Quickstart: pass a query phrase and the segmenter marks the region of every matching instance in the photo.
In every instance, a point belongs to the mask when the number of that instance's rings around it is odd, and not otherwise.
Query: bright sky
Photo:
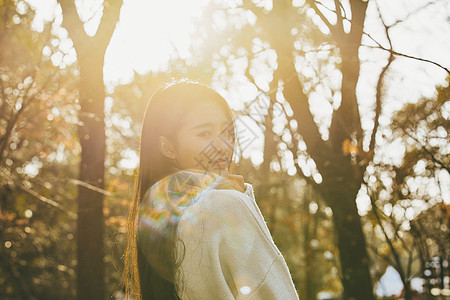
[[[189,56],[190,39],[189,35],[193,29],[192,19],[201,15],[202,9],[210,0],[132,0],[125,0],[121,10],[120,18],[105,57],[105,83],[109,85],[132,80],[133,72],[144,73],[153,70],[165,70],[167,61],[172,57],[178,55],[184,58]],[[448,52],[450,48],[450,25],[447,20],[450,9],[450,2],[439,0],[416,13],[415,11],[427,3],[422,0],[402,0],[396,1],[378,0],[384,18],[389,25],[396,20],[407,17],[406,21],[393,27],[391,31],[396,50],[402,52],[436,61],[448,67],[450,63]],[[398,67],[393,66],[394,71],[398,68],[403,70],[402,76],[390,78],[398,85],[403,86],[408,85],[406,89],[402,88],[402,93],[409,98],[416,98],[420,95],[432,95],[434,83],[442,83],[446,73],[433,66],[409,60],[399,63]],[[101,16],[101,0],[76,0],[83,21],[92,18],[85,26],[86,33],[94,35]],[[33,26],[37,29],[42,28],[42,21],[49,21],[56,15],[56,23],[60,24],[61,20],[60,13],[55,0],[27,0],[38,12]],[[387,45],[377,14],[374,1],[370,1],[365,26],[366,30],[385,46]],[[372,50],[362,47],[360,56],[361,60],[370,62],[365,68],[373,70],[380,67],[384,53],[377,50]],[[405,75],[412,72],[414,77],[405,82]],[[362,74],[368,77],[366,85],[372,84],[369,74]],[[366,36],[363,41],[367,44],[373,44]],[[416,75],[420,73],[425,74],[425,78]],[[301,0],[293,2],[301,4]],[[409,17],[409,12],[415,12]]]
[[[193,29],[192,19],[200,15],[203,7],[210,0],[166,0],[162,1],[152,0],[125,0],[121,9],[120,18],[105,56],[104,78],[106,85],[129,82],[133,80],[133,71],[143,74],[150,71],[163,70],[171,57],[178,55],[185,59],[189,54],[190,41],[189,36]],[[101,16],[98,9],[103,1],[76,1],[82,20],[92,19],[85,24],[85,30],[90,35],[95,35]],[[56,0],[27,0],[33,7],[37,8],[37,15],[33,26],[39,30],[42,26],[42,21],[51,20],[54,15],[60,15],[61,11],[57,5]],[[61,24],[61,18],[57,16],[56,23]]]
[[[135,1],[125,1],[121,12],[120,21],[112,39],[105,58],[105,81],[129,81],[133,75],[133,71],[143,74],[153,70],[165,70],[167,61],[175,54],[174,49],[180,57],[185,58],[189,55],[190,40],[189,35],[193,30],[192,18],[200,15],[202,6],[208,1],[202,0],[169,0],[161,1],[137,0]]]

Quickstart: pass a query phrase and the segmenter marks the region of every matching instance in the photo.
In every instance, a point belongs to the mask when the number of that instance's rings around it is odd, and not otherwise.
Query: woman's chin
[[[210,171],[224,177],[227,177],[229,174],[228,169],[225,167],[219,165],[215,165],[217,166],[212,168],[211,169]]]
[[[186,168],[182,169],[184,170],[192,172],[204,173],[208,172],[216,174],[221,176],[226,177],[229,175],[228,166],[229,165],[225,164],[219,163],[221,164],[217,164],[211,165],[205,168],[200,168],[196,167]]]

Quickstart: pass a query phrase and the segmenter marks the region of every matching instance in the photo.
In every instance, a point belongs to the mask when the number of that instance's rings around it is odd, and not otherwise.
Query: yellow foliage
[[[386,244],[381,245],[377,250],[378,254],[385,256],[390,254],[390,250],[389,245],[385,243]]]
[[[347,155],[351,154],[354,155],[358,154],[358,150],[357,146],[353,144],[350,140],[351,139],[347,139],[342,142],[342,150],[343,154],[347,156]]]

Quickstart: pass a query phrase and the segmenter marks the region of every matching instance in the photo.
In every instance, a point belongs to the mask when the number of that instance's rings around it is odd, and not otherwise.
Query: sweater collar
[[[144,215],[153,220],[158,220],[163,223],[174,217],[180,217],[184,209],[196,202],[199,198],[202,191],[215,188],[225,177],[213,172],[204,172],[191,169],[187,170],[180,170],[161,179],[150,187],[145,194],[141,202],[140,209],[141,218]]]

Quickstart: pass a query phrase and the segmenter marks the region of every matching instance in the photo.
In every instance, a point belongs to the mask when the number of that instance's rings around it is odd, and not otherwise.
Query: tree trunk
[[[359,44],[347,49],[356,55],[356,59],[346,60],[351,54],[343,56],[343,74],[342,103],[339,109],[332,118],[334,123],[330,129],[330,139],[326,141],[322,140],[309,108],[308,97],[303,91],[303,85],[299,79],[295,68],[292,42],[283,37],[289,36],[289,28],[281,25],[286,23],[281,19],[270,19],[270,24],[277,24],[278,31],[277,35],[271,35],[270,43],[277,53],[278,59],[278,67],[273,77],[282,79],[284,83],[283,93],[294,113],[293,117],[298,123],[298,130],[307,146],[308,152],[317,164],[317,168],[323,177],[323,182],[316,187],[333,211],[334,220],[342,272],[342,284],[344,288],[344,299],[365,300],[370,300],[374,299],[371,279],[368,265],[369,261],[360,218],[355,201],[357,193],[361,185],[362,175],[359,168],[342,151],[342,141],[351,137],[352,132],[358,132],[360,127],[359,113],[356,101],[356,84],[359,74],[359,61],[357,57]],[[279,3],[273,8],[273,18],[284,16],[283,9],[287,8]]]
[[[330,144],[331,141],[335,142],[340,139],[332,136],[329,141],[323,141],[320,137],[307,103],[307,96],[302,92],[303,86],[296,76],[294,79],[285,80],[284,94],[294,113],[294,117],[299,125],[299,131],[307,145],[308,152],[315,161],[318,169],[323,177],[323,181],[317,188],[333,211],[336,234],[338,238],[338,246],[343,275],[342,282],[344,289],[344,299],[367,300],[374,299],[368,263],[369,263],[365,241],[355,199],[361,184],[362,176],[358,167],[353,165],[349,156],[343,156],[341,144]],[[278,72],[282,74],[281,78],[285,78],[296,72],[293,58],[280,60]],[[282,49],[276,49],[279,56],[285,58],[292,54]]]
[[[104,185],[105,135],[104,112],[104,101],[105,95],[102,70],[103,64],[99,64],[103,59],[80,60],[80,102],[81,108],[79,120],[83,123],[78,128],[79,137],[82,150],[79,176],[81,181],[102,189]],[[103,194],[79,184],[78,197],[77,248],[78,263],[77,268],[77,292],[78,299],[105,299],[104,266],[104,248],[103,237],[104,233]]]
[[[355,199],[360,186],[360,182],[354,179],[349,163],[347,168],[341,169],[343,164],[341,163],[334,165],[340,169],[340,174],[333,175],[329,174],[324,181],[324,190],[321,192],[328,205],[332,208],[335,231],[337,238],[342,276],[341,278],[344,289],[343,299],[366,300],[374,299],[369,267],[369,260],[366,248],[366,244],[361,222],[360,217],[358,213]]]

